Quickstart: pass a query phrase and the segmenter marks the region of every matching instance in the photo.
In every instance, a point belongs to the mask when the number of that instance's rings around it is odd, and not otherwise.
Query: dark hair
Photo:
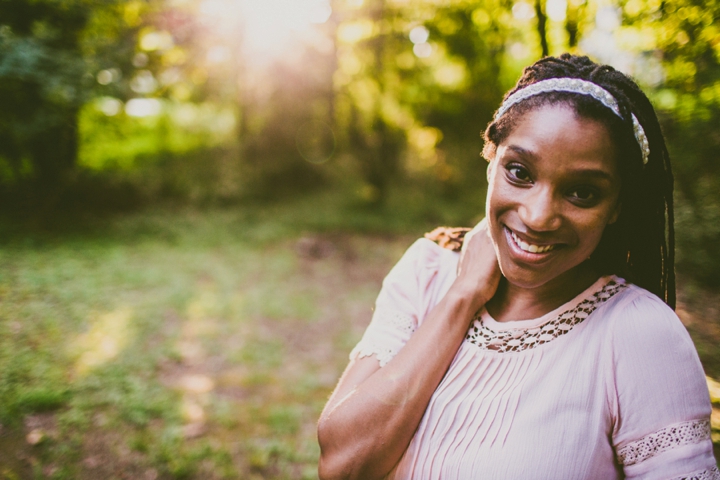
[[[558,57],[546,57],[527,67],[514,88],[506,94],[505,100],[515,92],[539,81],[554,78],[577,78],[593,82],[612,94],[619,104],[622,119],[594,98],[586,95],[564,92],[548,92],[532,96],[510,107],[504,115],[489,124],[484,135],[485,143],[483,154],[489,161],[494,158],[497,146],[505,140],[524,113],[544,105],[562,103],[570,105],[579,116],[599,121],[607,127],[614,142],[622,185],[620,194],[621,210],[618,221],[606,227],[601,240],[590,260],[601,273],[618,275],[652,292],[665,301],[671,308],[675,307],[673,180],[669,156],[657,116],[649,100],[632,79],[609,66],[596,64],[587,57],[567,54]],[[632,113],[636,116],[644,130],[649,143],[650,153],[647,164],[643,166],[641,149],[633,134]]]

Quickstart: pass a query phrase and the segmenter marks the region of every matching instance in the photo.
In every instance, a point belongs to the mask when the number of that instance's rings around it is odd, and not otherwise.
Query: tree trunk
[[[535,5],[535,10],[538,21],[537,24],[537,30],[539,35],[541,48],[542,52],[542,57],[549,56],[549,48],[547,38],[547,17],[545,11],[544,4],[543,0],[536,0]]]
[[[376,189],[377,194],[375,203],[381,205],[386,201],[391,180],[397,176],[399,168],[399,160],[401,141],[398,137],[395,130],[382,116],[382,96],[387,87],[384,77],[386,73],[385,52],[387,45],[388,33],[381,30],[372,41],[371,48],[374,57],[373,66],[373,75],[378,84],[380,91],[374,109],[374,118],[370,127],[370,131],[365,136],[371,155],[365,159],[366,165],[366,181]],[[371,18],[376,25],[381,26],[387,14],[386,0],[375,0],[371,14]]]
[[[78,131],[79,109],[71,108],[62,113],[63,121],[51,126],[35,139],[29,147],[34,170],[34,176],[42,188],[50,188],[59,187],[67,178],[68,173],[74,169],[77,159],[79,147]]]
[[[571,51],[577,46],[579,37],[579,7],[573,6],[570,1],[568,5],[567,10],[565,28],[568,35],[568,46]]]

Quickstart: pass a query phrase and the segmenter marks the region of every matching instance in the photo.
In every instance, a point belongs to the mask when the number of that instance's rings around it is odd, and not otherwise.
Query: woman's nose
[[[525,197],[520,203],[519,212],[520,219],[529,229],[540,232],[543,231],[552,231],[558,229],[561,223],[561,219],[558,206],[551,190],[535,186]]]

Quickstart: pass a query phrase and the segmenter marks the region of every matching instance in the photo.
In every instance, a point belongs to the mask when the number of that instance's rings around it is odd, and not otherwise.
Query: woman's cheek
[[[607,216],[599,212],[590,222],[581,222],[576,225],[582,225],[582,229],[580,231],[580,237],[584,239],[586,253],[589,255],[592,254],[599,244],[607,224]]]

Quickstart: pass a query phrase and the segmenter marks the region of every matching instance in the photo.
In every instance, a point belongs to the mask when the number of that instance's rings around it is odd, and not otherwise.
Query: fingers
[[[479,253],[485,251],[484,256],[488,256],[488,253],[492,248],[487,228],[487,221],[483,219],[469,232],[465,235],[458,262],[456,273],[459,275],[464,269],[468,267],[470,262],[477,262],[471,258],[467,255],[476,258]],[[481,234],[476,239],[475,234]],[[468,252],[469,248],[473,252]]]
[[[501,273],[493,243],[488,230],[487,222],[483,218],[465,237],[458,261],[456,281],[453,285],[461,295],[465,295],[473,301],[479,307],[492,298],[496,291],[501,277]]]
[[[472,230],[465,235],[462,247],[461,248],[461,258],[463,257],[462,253],[466,250],[473,236],[480,231],[487,230],[486,223],[487,223],[484,217]]]

